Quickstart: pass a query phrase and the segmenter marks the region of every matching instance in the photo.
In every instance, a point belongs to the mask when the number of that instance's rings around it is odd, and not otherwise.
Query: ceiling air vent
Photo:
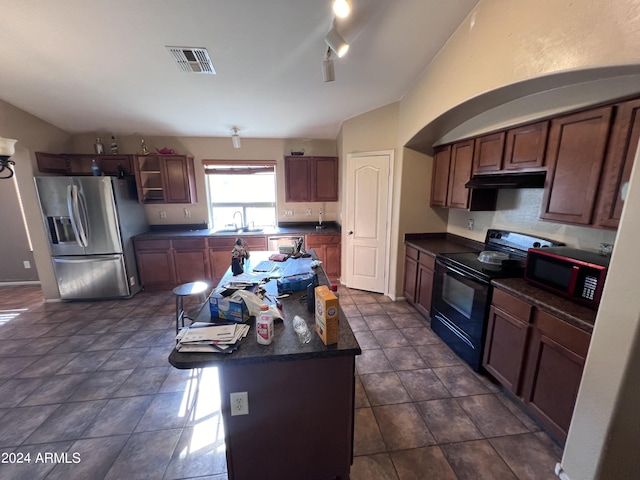
[[[202,48],[182,47],[174,47],[166,46],[167,49],[178,66],[181,71],[189,73],[197,73],[214,74],[216,73],[208,53],[206,49]]]

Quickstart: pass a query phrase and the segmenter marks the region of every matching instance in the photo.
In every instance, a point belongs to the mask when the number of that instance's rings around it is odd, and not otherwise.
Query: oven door
[[[476,370],[480,368],[482,356],[482,349],[486,328],[487,314],[490,303],[491,287],[489,282],[445,263],[438,259],[436,263],[432,304],[431,326],[433,331],[441,337],[449,347]]]

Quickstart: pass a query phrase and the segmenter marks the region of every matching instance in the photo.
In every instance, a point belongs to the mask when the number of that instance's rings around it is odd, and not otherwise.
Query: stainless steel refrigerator
[[[35,181],[59,290],[62,300],[121,298],[131,297],[141,289],[137,269],[132,237],[147,230],[148,226],[143,206],[138,201],[134,179],[102,176],[90,177],[49,176],[35,177]]]

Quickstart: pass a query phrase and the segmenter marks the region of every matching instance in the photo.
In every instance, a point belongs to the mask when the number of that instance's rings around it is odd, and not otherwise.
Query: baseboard
[[[0,281],[0,287],[5,286],[14,286],[28,285],[30,286],[39,285],[42,283],[39,281],[22,281],[8,282],[4,282]]]

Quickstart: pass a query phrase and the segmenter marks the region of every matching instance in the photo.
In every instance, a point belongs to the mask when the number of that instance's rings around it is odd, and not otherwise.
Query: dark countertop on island
[[[558,317],[563,320],[587,332],[591,333],[596,319],[597,311],[586,307],[535,286],[528,283],[522,278],[495,279],[491,283],[496,287],[500,288],[520,298],[541,310]]]
[[[323,222],[324,228],[320,229],[316,228],[317,222],[303,223],[292,223],[281,223],[276,227],[266,228],[261,231],[234,232],[209,229],[204,225],[151,225],[149,231],[139,234],[134,238],[143,240],[152,239],[191,238],[204,237],[225,237],[248,236],[265,236],[308,235],[337,234],[341,233],[341,226],[335,222]]]
[[[306,306],[306,300],[302,300],[303,295],[306,295],[306,291],[298,291],[281,300],[285,317],[283,321],[276,321],[274,325],[274,341],[269,345],[257,344],[254,317],[249,320],[251,327],[247,337],[242,340],[238,349],[230,354],[206,353],[180,353],[174,349],[169,356],[169,361],[175,368],[188,369],[219,365],[231,365],[324,358],[349,355],[353,356],[361,354],[361,349],[346,318],[340,308],[338,344],[325,346],[314,330],[315,321],[313,313],[309,313]],[[311,341],[307,344],[301,344],[293,328],[292,322],[295,315],[304,318],[311,332]],[[272,252],[253,252],[245,265],[245,272],[251,271],[251,265],[256,265],[261,261],[267,259]],[[277,294],[277,281],[273,279],[264,285],[270,298]],[[207,302],[196,320],[207,322],[212,321]],[[329,281],[320,266],[316,269],[320,285],[329,285]],[[226,284],[232,276],[229,270],[219,284]],[[292,259],[287,262],[299,261]]]

